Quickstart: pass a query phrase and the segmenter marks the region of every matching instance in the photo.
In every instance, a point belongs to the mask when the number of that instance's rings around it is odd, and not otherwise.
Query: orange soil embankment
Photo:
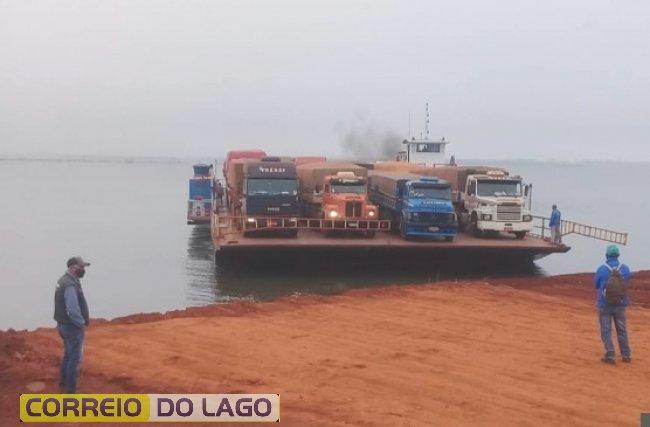
[[[650,271],[636,274],[632,296],[636,304],[627,312],[634,359],[632,364],[605,365],[600,362],[601,350],[590,275],[455,282],[351,291],[341,296],[315,297],[298,296],[265,303],[239,302],[161,314],[136,315],[107,322],[98,320],[88,329],[80,389],[84,392],[201,393],[244,392],[281,393],[282,422],[289,425],[335,425],[340,424],[387,425],[638,425],[640,413],[650,410]],[[61,343],[53,328],[29,332],[0,332],[0,425],[18,425],[18,395],[39,381],[45,384],[44,392],[55,392]]]

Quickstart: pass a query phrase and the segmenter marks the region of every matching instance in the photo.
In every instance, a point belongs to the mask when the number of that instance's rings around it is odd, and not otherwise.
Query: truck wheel
[[[454,240],[454,236],[445,236],[445,238],[444,238],[446,242],[452,242]]]
[[[484,235],[484,231],[479,229],[476,221],[472,221],[471,225],[471,229],[472,233],[475,237],[483,237]]]
[[[470,217],[469,226],[468,228],[470,229],[473,236],[478,237],[483,237],[484,234],[483,231],[478,228],[478,215],[474,212],[473,211]]]
[[[457,213],[458,219],[458,231],[463,232],[467,230],[470,222],[469,219],[469,214],[465,212],[459,212]]]
[[[405,227],[402,221],[400,221],[399,226],[399,232],[402,239],[407,240],[408,240],[408,237],[405,232]]]
[[[520,232],[516,232],[514,233],[517,239],[524,239],[527,233],[526,231],[522,231]]]
[[[294,238],[296,238],[298,235],[298,230],[291,230],[286,233],[287,237]]]

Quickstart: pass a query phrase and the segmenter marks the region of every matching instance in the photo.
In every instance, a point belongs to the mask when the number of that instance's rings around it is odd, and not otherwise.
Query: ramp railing
[[[586,237],[606,241],[623,245],[627,245],[628,233],[615,231],[599,227],[583,224],[573,221],[561,220],[560,229],[561,236],[572,234],[577,234]],[[551,237],[549,222],[549,218],[537,215],[533,215],[533,230],[530,234],[535,237],[544,239]]]

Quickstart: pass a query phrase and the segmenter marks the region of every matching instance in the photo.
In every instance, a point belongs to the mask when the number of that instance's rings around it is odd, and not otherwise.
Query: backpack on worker
[[[608,305],[613,306],[623,305],[627,292],[627,285],[620,271],[622,264],[620,264],[613,268],[607,264],[603,264],[610,270],[610,274],[603,290],[604,298]]]

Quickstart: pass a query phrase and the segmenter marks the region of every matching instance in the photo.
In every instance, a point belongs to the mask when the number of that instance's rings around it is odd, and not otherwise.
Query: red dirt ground
[[[88,330],[80,387],[82,392],[199,393],[246,392],[281,393],[282,423],[289,425],[603,425],[638,425],[640,412],[650,412],[650,330],[650,271],[636,273],[631,294],[634,305],[627,312],[634,359],[632,364],[603,365],[599,360],[601,353],[591,273],[553,277],[447,282],[416,286],[389,286],[377,289],[354,290],[340,296],[296,296],[265,303],[239,302],[156,314],[140,314],[108,321],[96,319]],[[0,331],[0,425],[18,425],[18,395],[36,380],[45,383],[44,392],[55,392],[61,344],[54,328],[42,328],[33,332]]]

